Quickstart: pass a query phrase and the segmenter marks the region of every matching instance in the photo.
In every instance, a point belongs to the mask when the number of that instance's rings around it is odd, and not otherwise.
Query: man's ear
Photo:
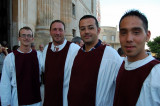
[[[146,42],[148,42],[149,41],[151,36],[151,32],[149,31],[148,30],[146,38]]]
[[[97,27],[97,34],[99,35],[101,30],[100,26],[98,29]]]

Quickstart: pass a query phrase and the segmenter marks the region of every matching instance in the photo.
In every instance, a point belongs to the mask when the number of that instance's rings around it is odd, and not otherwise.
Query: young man
[[[32,29],[28,27],[24,27],[19,30],[19,35],[18,39],[20,42],[20,47],[16,50],[13,52],[7,55],[4,61],[3,69],[2,71],[2,75],[0,89],[1,98],[2,102],[2,106],[41,106],[40,87],[40,72],[41,68],[40,59],[40,54],[39,54],[34,50],[31,49],[31,43],[34,41]]]
[[[78,51],[80,47],[77,45],[66,40],[65,37],[65,23],[59,20],[56,20],[52,22],[50,26],[50,34],[52,38],[53,42],[50,42],[45,48],[43,52],[44,64],[45,81],[44,79],[45,86],[45,90],[44,95],[45,93],[44,102],[43,106],[63,106],[64,103],[64,106],[65,106],[65,102],[62,101],[65,100],[63,95],[67,95],[65,88],[68,84],[66,81],[69,82],[67,81],[71,78],[68,76],[70,72],[69,70],[71,70],[70,67],[72,64],[74,58]]]
[[[151,55],[147,55],[146,51],[145,50],[145,42],[149,41],[151,33],[148,29],[148,23],[147,19],[144,14],[143,14],[137,10],[130,10],[123,15],[119,23],[119,35],[121,46],[124,52],[127,57],[125,58],[123,63],[118,74],[116,82],[116,88],[114,100],[114,106],[160,106],[160,83],[159,85],[160,77],[160,62],[154,59]]]
[[[68,95],[68,106],[112,106],[113,104],[113,100],[115,88],[115,82],[116,76],[121,65],[122,61],[116,50],[115,50],[109,46],[102,45],[100,39],[99,41],[98,36],[100,32],[100,28],[97,20],[94,16],[90,15],[85,15],[80,19],[79,24],[80,33],[81,37],[84,42],[84,45],[82,49],[80,49],[74,61],[71,73],[69,88]]]

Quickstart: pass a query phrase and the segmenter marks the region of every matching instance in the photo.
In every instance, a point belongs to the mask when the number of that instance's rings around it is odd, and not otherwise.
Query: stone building
[[[114,49],[118,50],[119,46],[120,48],[119,36],[119,32],[117,31],[117,27],[102,26],[101,25],[101,30],[99,38],[104,42],[109,43]]]
[[[45,46],[48,42],[52,41],[49,33],[49,29],[50,23],[54,20],[59,19],[65,22],[66,26],[66,38],[67,40],[71,40],[74,36],[79,36],[79,32],[78,25],[79,20],[82,16],[87,14],[91,14],[95,16],[98,14],[99,17],[100,15],[96,12],[100,12],[98,8],[96,7],[101,8],[96,4],[99,3],[99,0],[0,0],[0,30],[1,34],[0,37],[0,41],[6,40],[9,44],[9,47],[13,47],[15,45],[19,44],[18,39],[17,41],[18,36],[18,32],[21,27],[26,26],[30,26],[33,30],[35,39],[35,43],[37,49],[38,45],[43,43]]]

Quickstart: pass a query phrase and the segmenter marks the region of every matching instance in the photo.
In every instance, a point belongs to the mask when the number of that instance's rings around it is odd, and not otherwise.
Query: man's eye
[[[28,34],[27,37],[32,37],[32,35]]]
[[[134,31],[133,33],[136,35],[140,34],[139,33],[139,31]]]
[[[80,28],[80,31],[84,31],[86,29],[84,28]]]
[[[120,34],[122,35],[124,35],[128,32],[124,31],[121,31]]]
[[[91,27],[89,27],[87,28],[91,30],[95,28],[93,26],[89,26]]]
[[[63,32],[63,29],[59,29],[60,32]]]

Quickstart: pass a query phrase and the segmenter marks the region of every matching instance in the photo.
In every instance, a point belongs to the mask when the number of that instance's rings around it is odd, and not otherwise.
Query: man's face
[[[127,56],[130,61],[136,61],[142,59],[146,56],[145,52],[144,48],[145,50],[145,42],[149,40],[150,36],[150,31],[146,32],[145,33],[145,29],[144,29],[142,20],[136,16],[129,16],[125,17],[121,22],[120,25],[120,30],[119,35],[121,46],[123,50]]]
[[[2,47],[0,43],[0,53],[2,53]]]
[[[79,26],[81,38],[84,42],[86,44],[91,44],[95,45],[98,41],[98,36],[100,32],[100,28],[97,28],[96,23],[95,25],[95,20],[92,18],[86,18],[88,19],[83,19],[80,21]]]
[[[84,43],[82,39],[79,45],[81,48],[84,44]]]
[[[65,34],[64,27],[62,23],[56,22],[54,23],[53,23],[50,30],[50,34],[52,37],[52,38],[54,45],[59,45],[63,43]]]
[[[43,51],[44,47],[43,45],[40,45],[39,48],[40,51]]]
[[[18,39],[21,43],[21,45],[26,46],[31,46],[31,44],[34,40],[33,36],[32,35],[32,31],[30,30],[22,29],[20,32],[20,37]]]

